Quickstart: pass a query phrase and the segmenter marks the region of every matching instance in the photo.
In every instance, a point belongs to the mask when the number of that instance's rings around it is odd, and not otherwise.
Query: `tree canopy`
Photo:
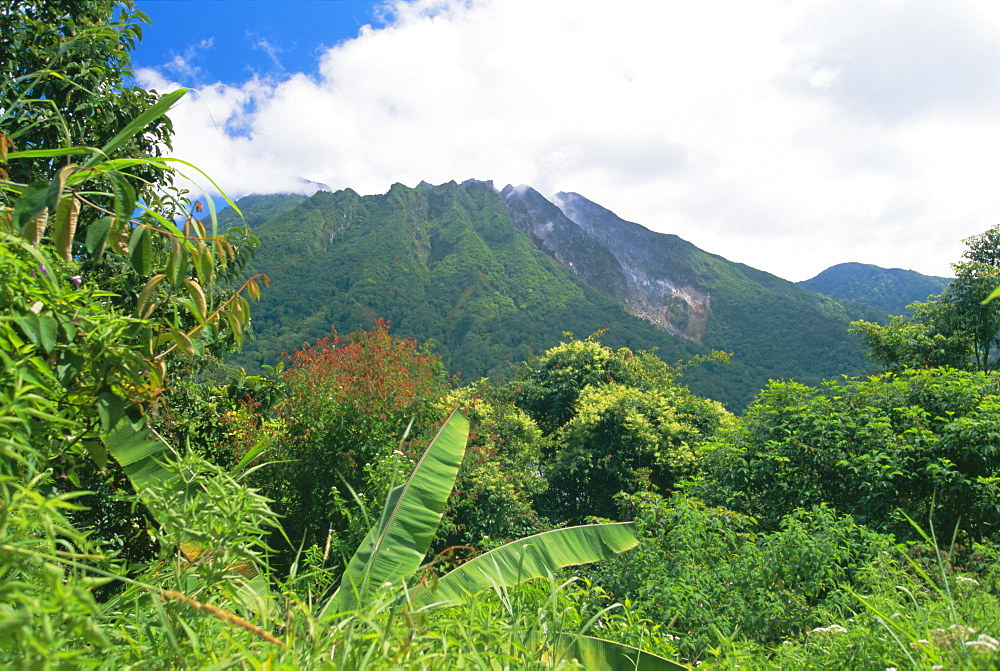
[[[894,317],[885,325],[864,321],[852,322],[852,332],[860,335],[863,343],[869,348],[869,357],[885,368],[891,370],[926,367],[947,366],[984,371],[996,371],[1000,365],[1000,302],[986,300],[1000,284],[1000,229],[994,228],[965,240],[967,247],[961,261],[952,265],[957,276],[939,296],[911,304],[913,318]]]
[[[100,148],[161,98],[158,94],[131,83],[131,53],[150,20],[129,0],[14,0],[0,15],[0,97],[7,112],[0,127],[17,149],[56,153],[26,157],[5,167],[12,181],[28,184],[48,177],[56,166],[71,163],[71,158],[58,152],[74,146]],[[161,115],[130,136],[116,151],[116,158],[158,157],[169,147],[173,128],[168,118]],[[144,179],[165,180],[164,174],[140,170]],[[17,116],[8,113],[17,109]]]

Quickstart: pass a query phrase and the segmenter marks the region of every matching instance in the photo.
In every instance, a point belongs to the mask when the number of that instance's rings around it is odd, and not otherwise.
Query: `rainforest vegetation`
[[[691,354],[684,363],[666,362],[654,351],[608,345],[605,333],[562,340],[491,377],[450,376],[441,355],[375,315],[364,328],[313,339],[256,370],[233,369],[224,360],[243,345],[255,300],[267,295],[269,278],[250,269],[261,242],[243,219],[220,221],[200,199],[173,187],[178,172],[209,182],[189,164],[161,157],[172,133],[166,112],[185,92],[156,93],[129,85],[129,54],[148,20],[129,2],[115,0],[27,0],[0,14],[0,663],[5,668],[639,668],[997,668],[1000,658],[1000,389],[997,365],[1000,307],[988,300],[1000,282],[1000,231],[971,238],[953,283],[903,318],[852,325],[882,372],[807,385],[784,379],[767,384],[739,416],[685,386],[689,375],[725,364],[726,353]]]

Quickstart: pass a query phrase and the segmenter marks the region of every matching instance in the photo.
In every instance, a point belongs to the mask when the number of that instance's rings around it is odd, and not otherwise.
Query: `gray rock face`
[[[707,291],[697,285],[686,263],[681,260],[693,246],[675,236],[656,233],[620,218],[612,212],[574,193],[559,193],[549,200],[528,186],[508,186],[500,192],[517,227],[530,236],[537,246],[559,263],[573,269],[583,280],[609,298],[622,304],[634,315],[651,322],[671,333],[700,343],[704,335],[710,310],[710,297]]]

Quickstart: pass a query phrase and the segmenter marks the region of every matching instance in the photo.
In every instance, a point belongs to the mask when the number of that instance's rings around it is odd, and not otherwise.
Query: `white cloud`
[[[203,52],[210,49],[214,46],[214,38],[208,38],[186,48],[183,54],[173,54],[172,60],[162,67],[173,76],[188,80],[199,80],[203,73],[202,68],[193,62],[201,57]]]
[[[793,280],[804,279],[835,263],[851,260],[945,275],[962,250],[960,240],[1000,222],[1000,107],[1000,13],[991,1],[946,3],[918,0],[810,1],[600,2],[588,0],[419,0],[393,4],[387,28],[367,30],[323,54],[317,79],[298,74],[281,81],[251,80],[239,87],[209,86],[186,98],[172,114],[177,131],[175,154],[200,165],[231,194],[297,189],[303,178],[364,193],[384,193],[391,183],[440,182],[471,177],[534,186],[542,192],[575,191],[648,228],[679,235],[707,250]],[[185,81],[178,74],[145,70],[140,80],[162,91]]]
[[[285,69],[278,56],[284,51],[280,46],[273,44],[265,38],[252,34],[248,34],[249,38],[256,38],[252,48],[260,50],[267,54],[273,65],[280,70]]]

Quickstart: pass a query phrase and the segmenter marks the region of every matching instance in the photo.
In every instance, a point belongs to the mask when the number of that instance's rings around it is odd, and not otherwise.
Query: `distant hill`
[[[925,301],[930,295],[939,295],[950,282],[950,278],[923,275],[915,271],[896,268],[888,269],[873,265],[857,263],[843,263],[828,268],[815,277],[798,283],[802,287],[837,299],[853,301],[892,314],[905,314],[907,305],[915,301]]]
[[[855,318],[879,319],[884,314],[824,297],[769,274],[714,256],[675,236],[653,233],[575,194],[560,194],[549,201],[529,187],[506,187],[501,194],[487,181],[435,186],[423,183],[412,189],[396,183],[387,194],[363,197],[350,190],[299,197],[242,200],[238,203],[263,243],[254,270],[268,272],[273,282],[254,309],[253,337],[235,361],[248,366],[276,361],[282,353],[329,334],[332,325],[343,335],[382,317],[392,320],[394,333],[431,343],[450,369],[469,381],[481,376],[510,377],[511,366],[558,343],[566,331],[580,337],[608,328],[601,340],[612,347],[653,348],[669,363],[716,348],[734,352],[732,366],[709,364],[688,374],[691,388],[740,410],[770,378],[794,378],[806,383],[865,369],[864,353],[846,327]]]

